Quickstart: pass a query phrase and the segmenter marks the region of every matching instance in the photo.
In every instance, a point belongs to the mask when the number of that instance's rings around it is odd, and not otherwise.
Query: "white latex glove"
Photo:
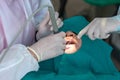
[[[47,36],[47,37],[41,39],[37,42],[31,46],[29,47],[31,48],[36,52],[41,59],[38,61],[41,61],[49,59],[60,55],[64,53],[65,46],[65,42],[66,43],[64,39],[65,35],[65,33],[64,32],[60,32],[60,33],[55,34]]]
[[[37,31],[36,39],[38,40],[43,37],[48,36],[48,35],[53,33],[53,28],[50,18],[49,12],[48,12],[45,17],[43,21],[39,24],[38,33]],[[55,15],[56,20],[58,27],[58,28],[62,27],[63,23],[61,19],[57,17],[60,15],[56,12]]]
[[[92,41],[93,40],[94,40],[98,38],[99,39],[104,39],[109,37],[111,32],[118,31],[120,31],[120,23],[119,19],[120,21],[119,16],[114,16],[116,17],[104,18],[96,18],[87,26],[86,27],[87,31],[86,29],[86,33]]]

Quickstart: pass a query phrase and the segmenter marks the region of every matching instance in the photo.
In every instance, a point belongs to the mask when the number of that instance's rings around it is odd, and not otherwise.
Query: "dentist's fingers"
[[[98,21],[94,20],[94,21],[90,23],[88,32],[87,33],[88,37],[92,40],[95,40],[96,39],[95,35],[96,37],[96,27],[99,26],[98,23]],[[95,25],[95,23],[96,23],[96,24]]]
[[[61,28],[63,25],[63,23],[61,19],[59,17],[57,21],[58,28]]]
[[[98,38],[102,35],[100,35],[100,31],[98,27],[97,30],[96,28],[93,34],[94,40],[96,39],[100,39]]]
[[[61,19],[59,17],[56,22],[58,27],[59,28],[63,26],[63,23]],[[50,30],[53,31],[53,27],[51,26]]]

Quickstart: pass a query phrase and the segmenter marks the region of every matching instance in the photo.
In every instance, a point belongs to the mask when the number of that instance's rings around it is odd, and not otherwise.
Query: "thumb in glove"
[[[48,12],[45,17],[44,19],[39,25],[38,31],[36,36],[37,40],[38,40],[43,37],[47,36],[51,34],[53,34],[53,28],[50,18],[49,12]],[[57,17],[60,15],[56,12],[55,15],[56,21],[59,29],[62,25],[63,25],[63,23],[61,19]]]

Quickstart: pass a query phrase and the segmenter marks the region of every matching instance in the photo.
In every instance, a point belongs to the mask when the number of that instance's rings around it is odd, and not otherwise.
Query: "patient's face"
[[[65,38],[66,42],[66,46],[65,53],[68,54],[75,53],[81,46],[81,39],[78,39],[75,33],[74,33],[70,31],[69,31],[67,32],[66,33],[66,37]]]

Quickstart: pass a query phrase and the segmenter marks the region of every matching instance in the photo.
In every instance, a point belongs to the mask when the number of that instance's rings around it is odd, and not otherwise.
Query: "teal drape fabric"
[[[93,5],[99,6],[112,5],[116,4],[120,4],[120,0],[83,0],[86,2]]]
[[[82,46],[76,53],[68,55],[66,54],[60,56],[53,59],[52,59],[39,63],[40,67],[39,71],[35,72],[31,72],[26,75],[22,80],[120,80],[120,74],[116,69],[111,60],[111,57],[110,57],[112,49],[108,44],[101,40],[95,40],[93,41],[89,39],[85,34],[82,38]],[[77,33],[89,23],[84,17],[80,16],[76,16],[65,20],[64,23],[63,27],[59,30],[62,31],[67,31],[69,30]]]

